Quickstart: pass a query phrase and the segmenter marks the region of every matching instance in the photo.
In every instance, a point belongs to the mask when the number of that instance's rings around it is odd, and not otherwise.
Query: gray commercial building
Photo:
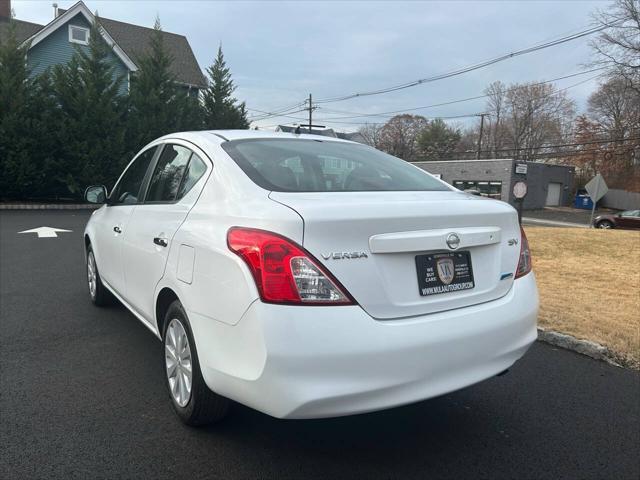
[[[573,194],[574,167],[532,162],[527,162],[510,159],[483,159],[481,160],[461,160],[422,162],[415,162],[414,164],[461,190],[475,190],[484,196],[502,200],[515,206],[516,202],[513,193],[513,185],[518,181],[524,181],[527,185],[527,194],[524,200],[523,209],[538,209],[547,206],[557,206],[568,205],[572,202]]]

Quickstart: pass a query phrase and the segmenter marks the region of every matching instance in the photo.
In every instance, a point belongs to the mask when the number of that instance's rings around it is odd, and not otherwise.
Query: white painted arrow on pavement
[[[58,237],[57,232],[73,232],[70,230],[62,229],[51,227],[44,226],[32,229],[19,232],[19,234],[26,233],[36,233],[39,238],[45,238]]]

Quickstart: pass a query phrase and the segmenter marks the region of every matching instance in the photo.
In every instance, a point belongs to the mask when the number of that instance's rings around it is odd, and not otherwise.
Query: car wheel
[[[604,221],[600,221],[597,225],[597,228],[604,229],[610,229],[614,227],[613,223],[607,220],[602,220]]]
[[[91,301],[98,306],[105,306],[111,304],[113,299],[112,295],[104,286],[101,280],[91,245],[89,245],[87,249],[87,273],[88,285]]]
[[[187,316],[180,302],[176,300],[169,307],[165,316],[163,337],[164,349],[164,364],[166,384],[174,411],[185,424],[193,426],[205,425],[221,420],[227,414],[229,406],[229,400],[211,391],[206,384],[202,376],[195,344]]]

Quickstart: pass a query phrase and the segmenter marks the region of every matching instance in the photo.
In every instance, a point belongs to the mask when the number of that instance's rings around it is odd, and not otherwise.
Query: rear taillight
[[[527,238],[525,233],[522,227],[520,227],[521,233],[520,253],[518,265],[516,270],[515,279],[519,278],[527,274],[531,271],[532,267],[531,255]]]
[[[274,233],[262,230],[238,227],[233,227],[228,231],[227,240],[229,249],[243,259],[250,269],[262,300],[269,303],[317,305],[337,305],[354,304],[353,300],[335,278],[328,272],[307,252],[293,241]]]

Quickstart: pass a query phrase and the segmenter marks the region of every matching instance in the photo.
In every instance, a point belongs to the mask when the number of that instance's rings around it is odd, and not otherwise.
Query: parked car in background
[[[89,297],[97,305],[104,305],[112,294],[163,342],[165,380],[173,409],[186,424],[198,425],[223,418],[230,399],[280,418],[328,417],[371,411],[414,402],[456,390],[504,372],[525,353],[537,336],[538,295],[526,236],[519,225],[516,211],[506,203],[464,194],[409,163],[361,144],[328,137],[241,130],[179,133],[165,136],[149,144],[132,160],[108,196],[103,186],[88,187],[86,200],[105,204],[93,213],[84,232]]]
[[[640,210],[630,210],[612,214],[605,214],[596,217],[593,222],[594,227],[604,229],[616,228],[623,229],[640,229]]]

